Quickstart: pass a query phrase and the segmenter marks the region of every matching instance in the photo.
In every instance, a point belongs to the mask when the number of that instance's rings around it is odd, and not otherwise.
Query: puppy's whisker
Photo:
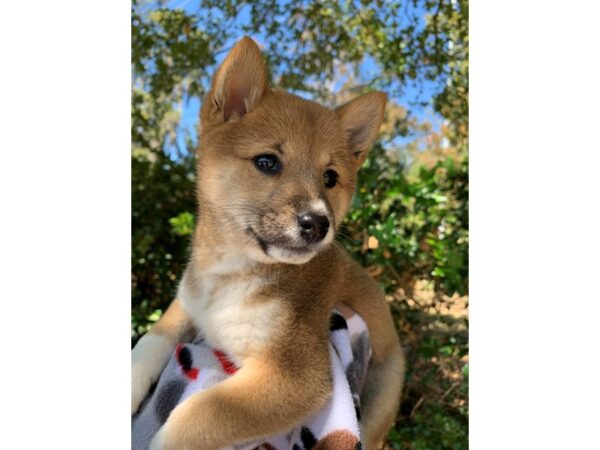
[[[353,239],[348,235],[344,233],[340,232],[338,232],[337,235],[338,236],[351,242],[354,244],[359,245],[360,243],[360,242]]]
[[[242,226],[247,225],[254,225],[258,223],[257,219],[253,221],[251,216],[243,215],[238,215],[236,216],[230,217],[224,220],[220,223],[222,226],[226,226],[230,225],[235,224]]]

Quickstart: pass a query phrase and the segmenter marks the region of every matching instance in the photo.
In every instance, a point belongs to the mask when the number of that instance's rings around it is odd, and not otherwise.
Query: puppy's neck
[[[262,264],[250,258],[243,250],[244,246],[243,237],[242,239],[231,236],[227,229],[220,228],[216,222],[212,219],[210,214],[203,211],[199,218],[193,240],[192,260],[196,269],[206,274],[219,275],[223,276],[248,273],[262,266]]]

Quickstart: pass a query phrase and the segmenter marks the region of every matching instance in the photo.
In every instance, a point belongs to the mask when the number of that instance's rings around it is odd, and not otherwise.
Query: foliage
[[[466,157],[457,164],[450,158],[436,164],[431,168],[420,167],[416,177],[408,177],[391,163],[380,145],[374,149],[360,174],[358,191],[354,198],[353,206],[344,223],[346,229],[342,231],[342,239],[347,248],[366,266],[383,265],[392,276],[383,285],[389,293],[401,283],[398,273],[415,277],[431,279],[436,289],[449,294],[456,292],[464,295],[467,289],[466,282],[468,261],[468,213],[467,194],[468,178]]]
[[[466,297],[438,297],[427,290],[426,283],[422,283],[409,298],[396,291],[393,297],[392,310],[398,321],[406,351],[407,370],[402,401],[395,428],[391,430],[388,437],[391,448],[396,450],[421,449],[447,449],[466,450],[468,446],[468,377],[469,373],[468,352],[468,321],[466,315],[468,301]]]
[[[134,337],[140,336],[146,331],[149,324],[158,319],[160,313],[173,297],[176,284],[187,261],[189,250],[189,238],[193,217],[190,212],[195,210],[193,166],[192,158],[175,163],[164,155],[155,160],[149,160],[146,154],[132,157],[133,205],[132,216],[132,297],[133,301],[132,314],[132,332]]]
[[[274,85],[331,105],[338,104],[368,89],[383,89],[390,99],[381,135],[360,173],[358,190],[339,240],[377,279],[389,296],[408,355],[407,385],[396,429],[390,435],[389,445],[396,449],[467,448],[467,361],[466,318],[450,316],[444,309],[468,289],[468,0],[444,0],[291,2],[279,0],[185,2],[185,9],[174,9],[164,2],[133,1],[132,15],[132,340],[136,341],[159,316],[171,300],[188,257],[195,212],[194,135],[181,128],[182,115],[190,104],[202,100],[217,62],[243,34],[252,34],[263,45]],[[428,104],[443,121],[439,131],[417,113]],[[427,307],[416,302],[415,282],[423,283],[432,296]],[[365,64],[375,70],[365,71]]]

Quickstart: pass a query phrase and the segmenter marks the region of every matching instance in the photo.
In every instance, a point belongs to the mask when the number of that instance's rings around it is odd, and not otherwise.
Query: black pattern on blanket
[[[272,437],[264,442],[254,442],[225,449],[227,450],[361,450],[359,395],[364,382],[371,353],[368,331],[362,318],[344,305],[338,305],[332,314],[330,324],[330,351],[333,380],[333,395],[326,406],[302,425],[284,434]],[[225,354],[208,346],[201,336],[193,342],[179,345],[164,369],[154,390],[141,406],[140,410],[132,419],[132,450],[146,450],[153,436],[165,421],[173,408],[194,393],[215,385],[233,374],[237,369]]]

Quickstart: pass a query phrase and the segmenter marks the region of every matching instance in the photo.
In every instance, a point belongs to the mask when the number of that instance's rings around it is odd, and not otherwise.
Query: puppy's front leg
[[[233,376],[218,385],[190,397],[173,410],[167,421],[155,436],[150,446],[150,450],[214,450],[235,444],[243,443],[275,435],[288,430],[297,425],[311,413],[324,405],[331,392],[331,379],[328,371],[317,372],[309,369],[301,373],[290,373],[267,363],[253,359],[244,361],[244,366]]]
[[[182,341],[186,335],[192,330],[192,325],[187,315],[181,306],[180,300],[175,299],[163,315],[144,336],[140,339],[132,350],[131,381],[131,414],[135,413],[148,392],[153,382],[155,382],[166,364],[177,343]]]

